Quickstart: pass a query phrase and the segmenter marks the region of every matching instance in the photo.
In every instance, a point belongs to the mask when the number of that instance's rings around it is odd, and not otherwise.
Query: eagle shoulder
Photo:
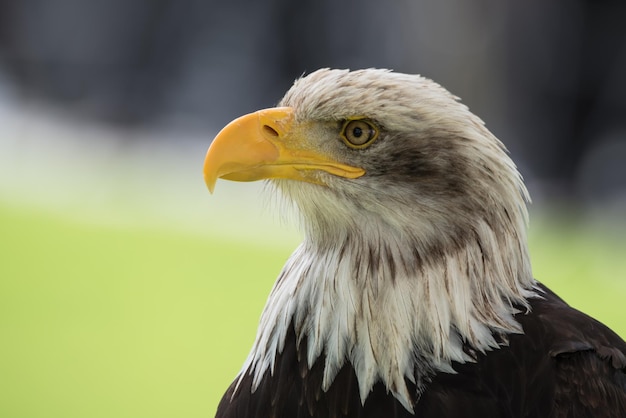
[[[626,342],[605,325],[568,305],[544,286],[545,300],[536,304],[535,311],[536,317],[544,324],[550,343],[549,352],[554,364],[554,417],[589,416],[616,417],[626,417]]]

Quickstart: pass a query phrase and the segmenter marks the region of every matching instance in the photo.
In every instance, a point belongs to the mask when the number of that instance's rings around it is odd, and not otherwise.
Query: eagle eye
[[[344,123],[341,135],[342,138],[347,145],[352,148],[361,149],[368,146],[377,138],[379,133],[377,127],[370,122],[362,119],[355,120],[348,120]]]

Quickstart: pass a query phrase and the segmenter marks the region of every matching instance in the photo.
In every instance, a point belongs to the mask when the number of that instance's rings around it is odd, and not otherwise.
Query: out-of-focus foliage
[[[280,246],[242,240],[230,240],[151,228],[104,227],[39,212],[0,206],[1,239],[0,286],[0,416],[18,418],[77,418],[203,417],[212,416],[221,396],[238,371],[252,343],[261,309],[275,277],[293,248],[293,242]],[[535,274],[575,306],[607,323],[622,336],[626,336],[623,302],[625,294],[626,246],[567,222],[554,223],[552,218],[538,218],[531,235]],[[221,222],[236,224],[238,219],[224,217]]]

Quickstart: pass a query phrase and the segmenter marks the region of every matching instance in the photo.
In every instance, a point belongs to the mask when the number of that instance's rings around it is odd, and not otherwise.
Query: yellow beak
[[[293,110],[288,107],[261,110],[235,119],[220,131],[208,149],[204,165],[204,178],[211,194],[218,178],[237,181],[251,181],[274,178],[291,179],[321,184],[317,174],[321,171],[350,179],[357,178],[366,173],[363,169],[340,163],[314,149],[306,140],[306,135],[300,134],[301,127],[294,122]]]

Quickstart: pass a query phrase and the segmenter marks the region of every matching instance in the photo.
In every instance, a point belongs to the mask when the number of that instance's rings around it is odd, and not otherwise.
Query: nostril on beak
[[[279,134],[275,129],[268,125],[263,125],[262,128],[264,133],[269,136],[272,137],[278,137],[279,135]]]

